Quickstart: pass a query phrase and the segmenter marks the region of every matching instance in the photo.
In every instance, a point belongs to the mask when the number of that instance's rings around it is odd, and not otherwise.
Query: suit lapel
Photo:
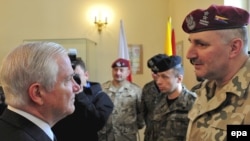
[[[47,134],[40,128],[37,126],[32,122],[20,115],[8,109],[6,109],[2,116],[3,119],[10,124],[17,127],[21,129],[37,141],[51,141],[51,140]]]

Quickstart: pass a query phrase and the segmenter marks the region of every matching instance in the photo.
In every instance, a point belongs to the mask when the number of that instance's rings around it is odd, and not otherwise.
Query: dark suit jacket
[[[6,108],[2,115],[0,117],[0,140],[3,141],[51,141],[51,140],[47,134],[40,128],[30,121],[22,116]]]
[[[0,116],[4,110],[7,106],[5,103],[5,98],[4,93],[1,85],[0,88]]]

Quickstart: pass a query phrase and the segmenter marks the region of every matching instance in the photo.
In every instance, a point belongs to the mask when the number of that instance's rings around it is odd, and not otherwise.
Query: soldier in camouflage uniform
[[[156,62],[160,61],[162,58],[166,58],[168,56],[165,54],[157,54],[148,60],[147,66],[151,69],[152,73],[153,80],[145,84],[142,91],[142,103],[141,107],[143,114],[146,126],[144,133],[144,141],[154,141],[153,135],[154,136],[158,133],[160,129],[154,129],[153,123],[153,111],[155,107],[155,106],[160,100],[160,98],[162,98],[161,94],[156,84],[155,79],[156,75],[151,68],[152,67],[150,63],[148,63],[152,61]]]
[[[190,120],[187,133],[187,141],[227,141],[227,124],[242,125],[250,124],[250,61],[247,50],[248,50],[248,31],[246,26],[249,22],[249,13],[245,10],[230,6],[211,5],[211,6],[204,10],[199,9],[195,10],[188,14],[183,23],[182,27],[185,32],[190,34],[189,37],[190,47],[187,52],[187,57],[194,66],[196,76],[207,79],[202,83],[201,88],[196,90],[197,94],[197,98],[188,116]]]
[[[154,129],[158,129],[158,132],[154,132],[153,136],[152,141],[185,141],[186,133],[189,121],[187,115],[193,104],[196,98],[196,94],[190,91],[182,84],[184,71],[181,62],[181,56],[170,56],[162,59],[158,62],[151,61],[152,66],[152,70],[156,73],[156,83],[159,89],[162,94],[162,97],[155,107],[153,114],[153,122]]]
[[[99,141],[136,141],[137,137],[138,129],[142,129],[145,125],[143,118],[141,110],[140,112],[141,98],[141,88],[137,85],[126,80],[126,79],[130,72],[129,67],[128,69],[129,64],[128,60],[122,59],[117,59],[112,65],[112,70],[113,80],[103,83],[102,87],[104,92],[106,92],[110,97],[114,104],[114,108],[112,113],[109,118],[105,126],[99,133]]]
[[[161,93],[159,92],[155,82],[153,79],[152,81],[151,81],[144,85],[142,95],[142,110],[146,126],[144,133],[144,141],[153,141],[153,137],[154,133],[158,133],[159,131],[159,129],[154,129],[153,122],[153,111],[155,106],[159,101],[161,97]]]

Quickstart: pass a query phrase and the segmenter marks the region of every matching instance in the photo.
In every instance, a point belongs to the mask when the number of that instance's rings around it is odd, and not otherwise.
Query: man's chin
[[[71,107],[68,111],[68,114],[72,114],[75,110],[75,106],[74,105],[72,106]]]
[[[124,80],[121,78],[115,78],[117,79],[115,80],[120,82]]]

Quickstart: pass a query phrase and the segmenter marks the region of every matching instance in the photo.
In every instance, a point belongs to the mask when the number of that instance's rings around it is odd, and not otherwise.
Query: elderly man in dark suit
[[[66,50],[61,45],[50,42],[34,42],[20,45],[7,55],[2,64],[0,71],[1,84],[3,88],[5,97],[5,103],[8,105],[0,117],[0,141],[55,141],[55,137],[51,129],[52,126],[57,122],[68,115],[73,113],[75,109],[74,102],[75,98],[75,94],[81,87],[73,80],[74,73]]]

